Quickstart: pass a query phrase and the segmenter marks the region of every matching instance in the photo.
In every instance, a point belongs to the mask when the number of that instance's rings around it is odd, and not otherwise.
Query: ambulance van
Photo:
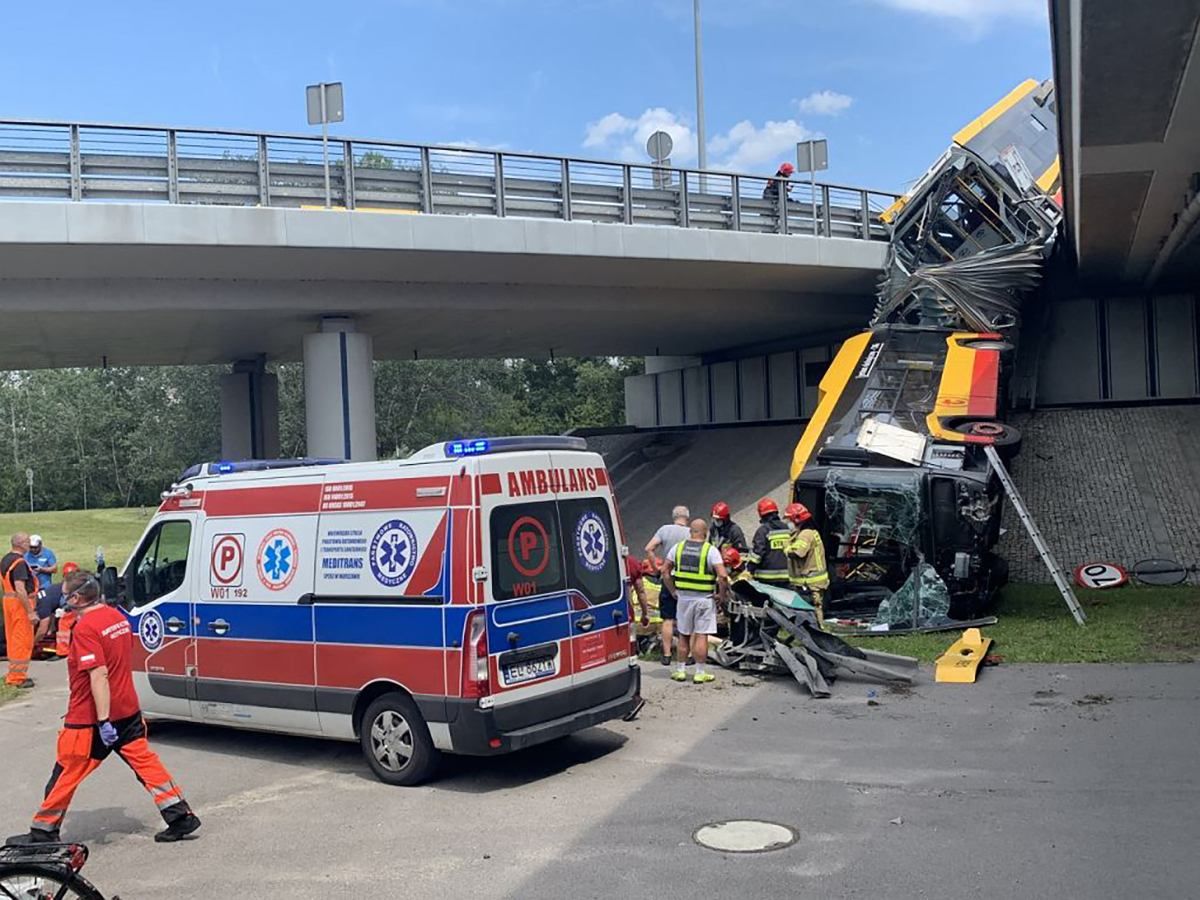
[[[304,460],[204,464],[191,468],[169,491],[122,572],[103,572],[103,590],[126,610],[135,632],[135,679],[146,716],[360,742],[368,764],[381,781],[411,785],[433,775],[441,752],[487,756],[525,748],[631,713],[640,705],[640,672],[631,649],[631,606],[618,513],[604,462],[578,437],[513,437],[446,442],[426,448],[407,460],[351,463]]]

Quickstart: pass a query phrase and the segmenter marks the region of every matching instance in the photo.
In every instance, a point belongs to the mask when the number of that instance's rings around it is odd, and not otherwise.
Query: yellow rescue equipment
[[[944,654],[935,661],[935,682],[952,683],[972,683],[976,681],[979,668],[983,662],[993,642],[992,638],[984,637],[979,628],[967,628],[960,639],[951,645]]]

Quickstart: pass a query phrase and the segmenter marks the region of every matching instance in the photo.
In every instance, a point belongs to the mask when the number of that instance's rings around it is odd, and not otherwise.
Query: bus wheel
[[[425,722],[413,701],[405,694],[394,692],[379,697],[369,705],[362,719],[360,739],[364,755],[374,774],[383,782],[394,785],[408,786],[418,784],[430,777],[438,766],[440,755],[434,746]]]
[[[970,421],[961,423],[955,426],[955,430],[964,434],[990,438],[1002,457],[1010,457],[1015,455],[1021,447],[1022,433],[1014,427],[1005,423],[996,421]]]

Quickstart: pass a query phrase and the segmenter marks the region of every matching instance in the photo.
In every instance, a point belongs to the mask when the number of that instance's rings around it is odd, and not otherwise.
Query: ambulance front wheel
[[[377,777],[385,783],[401,786],[416,785],[428,779],[436,770],[441,756],[434,746],[426,724],[415,704],[407,695],[396,692],[383,695],[371,703],[363,716],[360,739],[366,760]]]

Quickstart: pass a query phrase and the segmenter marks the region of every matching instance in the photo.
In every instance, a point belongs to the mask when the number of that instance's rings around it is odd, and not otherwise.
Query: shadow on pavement
[[[432,789],[475,794],[524,786],[561,773],[575,766],[589,763],[607,756],[626,744],[628,737],[601,727],[596,727],[526,750],[495,757],[445,756],[437,779],[429,784]]]
[[[365,767],[358,744],[332,740],[235,729],[223,726],[179,721],[156,721],[149,724],[150,743],[167,751],[167,764],[170,768],[169,754],[171,747],[235,757],[248,757],[288,765],[303,765],[310,768],[315,764],[332,771],[353,772],[361,765]]]
[[[150,723],[150,741],[164,752],[164,760],[170,768],[172,749],[182,749],[224,756],[256,759],[282,764],[354,775],[371,783],[379,783],[364,760],[358,743],[232,729],[217,725],[172,721]],[[592,728],[547,744],[499,757],[474,757],[445,754],[439,774],[426,786],[431,789],[476,794],[522,786],[559,774],[572,767],[599,759],[621,748],[628,738],[604,728]]]

